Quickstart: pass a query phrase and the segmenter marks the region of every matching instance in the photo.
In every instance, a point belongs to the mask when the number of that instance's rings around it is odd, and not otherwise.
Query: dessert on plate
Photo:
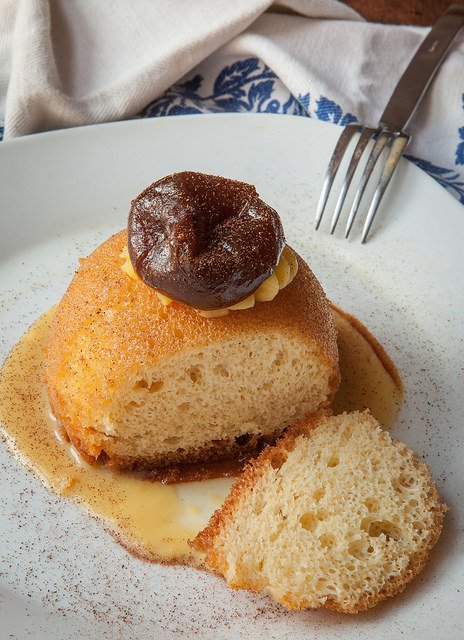
[[[168,465],[216,460],[252,451],[282,434],[290,425],[331,404],[339,382],[336,328],[327,298],[309,267],[286,244],[279,215],[259,198],[254,187],[241,182],[192,172],[184,172],[163,178],[146,189],[132,202],[128,230],[112,236],[82,262],[55,313],[47,349],[45,374],[52,411],[78,450],[89,460],[99,460],[119,469],[149,469]]]
[[[332,414],[334,397],[340,381],[336,327],[342,315],[331,306],[311,269],[286,243],[279,215],[260,199],[253,185],[191,171],[168,176],[150,185],[132,202],[127,229],[110,237],[82,262],[54,315],[46,349],[45,377],[52,411],[71,442],[89,462],[99,461],[116,470],[147,470],[155,477],[192,479],[179,469],[192,464],[196,471],[211,461],[253,458],[207,525],[196,526],[190,538],[196,565],[222,573],[231,587],[269,593],[289,610],[322,607],[352,613],[362,611],[401,591],[424,565],[441,532],[446,505],[442,503],[427,467],[407,446],[390,438],[368,411]],[[186,534],[170,548],[150,550],[150,557],[189,559]],[[393,374],[394,397],[401,396],[401,382]],[[127,474],[102,474],[120,478]]]

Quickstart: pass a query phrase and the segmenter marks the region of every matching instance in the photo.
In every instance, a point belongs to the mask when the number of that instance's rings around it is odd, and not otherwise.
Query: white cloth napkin
[[[4,114],[4,138],[10,138],[41,131],[135,117],[225,111],[270,111],[308,116],[343,124],[356,119],[367,124],[376,124],[400,75],[428,30],[414,27],[378,25],[365,22],[356,12],[336,0],[285,0],[275,7],[270,0],[237,0],[233,2],[174,0],[98,0],[2,0],[0,7],[0,118]],[[407,154],[464,203],[464,32],[447,58],[410,130],[413,138]]]

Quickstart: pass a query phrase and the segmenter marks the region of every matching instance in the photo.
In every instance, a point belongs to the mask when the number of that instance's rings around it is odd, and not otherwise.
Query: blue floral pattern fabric
[[[174,85],[161,96],[152,102],[140,113],[140,117],[148,117],[190,114],[236,112],[277,113],[310,117],[343,126],[356,121],[356,117],[348,112],[343,112],[343,107],[324,95],[313,96],[309,92],[293,96],[280,81],[276,74],[257,58],[249,57],[225,66],[217,75],[209,91],[205,89],[205,79],[201,74],[197,73]],[[457,130],[456,137],[455,167],[441,167],[421,158],[408,155],[407,158],[432,177],[464,204],[464,182],[461,172],[455,168],[464,165],[464,126]],[[464,93],[462,103],[464,117]]]
[[[464,165],[464,126],[458,129],[458,133],[460,141],[456,148],[456,156],[455,165]],[[463,113],[464,111],[464,92],[461,97],[462,105]]]
[[[173,85],[164,95],[147,106],[141,115],[150,117],[202,113],[239,112],[276,113],[299,115],[306,115],[309,101],[309,93],[297,99],[288,93],[284,101],[281,96],[276,95],[277,76],[256,58],[249,58],[244,60],[240,60],[224,68],[215,79],[212,92],[202,96],[202,86],[205,80],[199,73],[182,83]]]
[[[349,113],[344,114],[340,106],[326,97],[320,96],[313,101],[309,93],[301,94],[296,97],[286,91],[274,72],[256,58],[248,58],[224,67],[213,83],[213,90],[203,96],[202,87],[205,79],[198,73],[181,83],[174,85],[160,97],[148,105],[140,115],[145,117],[207,113],[242,112],[273,113],[308,116],[344,126],[356,120],[355,116]]]

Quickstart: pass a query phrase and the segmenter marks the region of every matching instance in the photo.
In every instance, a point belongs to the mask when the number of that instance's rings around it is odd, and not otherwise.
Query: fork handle
[[[438,20],[420,46],[398,83],[380,121],[380,125],[397,132],[403,131],[408,125],[446,55],[454,39],[464,24],[464,4],[453,4]]]

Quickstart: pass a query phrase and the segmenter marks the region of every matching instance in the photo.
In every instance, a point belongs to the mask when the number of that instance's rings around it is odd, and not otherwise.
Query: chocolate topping
[[[273,272],[278,263],[285,241],[280,219],[276,211],[259,199],[255,187],[242,182],[194,172],[183,172],[168,176],[154,183],[146,189],[132,202],[128,224],[128,249],[133,267],[143,281],[173,299],[199,309],[214,309],[230,306],[245,299]]]

